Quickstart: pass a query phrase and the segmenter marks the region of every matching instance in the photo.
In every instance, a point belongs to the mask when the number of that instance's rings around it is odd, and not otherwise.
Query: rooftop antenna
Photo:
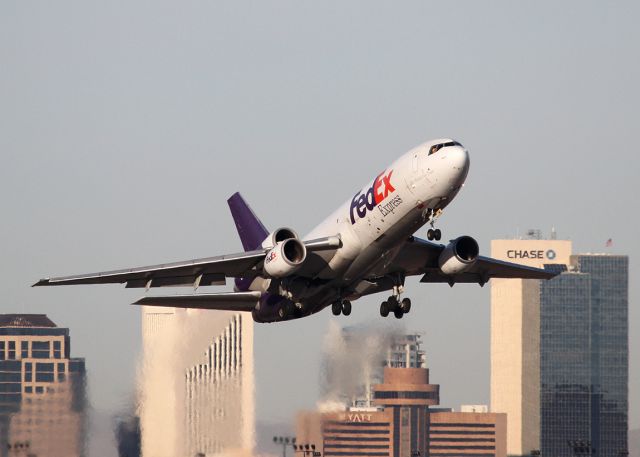
[[[556,230],[554,226],[552,226],[551,231],[550,239],[552,240],[556,240],[557,239],[557,235]]]

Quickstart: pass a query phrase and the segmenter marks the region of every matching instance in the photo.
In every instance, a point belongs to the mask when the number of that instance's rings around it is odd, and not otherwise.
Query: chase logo
[[[546,251],[546,258],[549,260],[554,260],[556,257],[556,253],[554,250],[550,249]]]
[[[353,197],[350,208],[350,219],[352,224],[354,224],[356,219],[356,213],[358,218],[364,218],[367,212],[371,210],[377,205],[386,199],[389,194],[395,191],[395,189],[391,183],[391,177],[394,170],[390,170],[385,176],[384,172],[377,176],[372,185],[364,194],[359,192]]]

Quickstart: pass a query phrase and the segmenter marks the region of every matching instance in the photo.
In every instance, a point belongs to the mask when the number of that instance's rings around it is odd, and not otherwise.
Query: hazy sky
[[[29,285],[44,276],[86,272],[213,255],[241,250],[225,199],[239,189],[270,228],[289,225],[304,234],[399,155],[424,140],[449,135],[470,149],[472,163],[467,185],[440,220],[444,236],[473,235],[487,254],[491,238],[517,235],[528,228],[557,229],[559,237],[573,239],[576,252],[603,251],[606,239],[614,239],[612,252],[630,255],[631,426],[640,427],[639,300],[637,259],[640,255],[638,204],[640,161],[637,152],[640,96],[640,35],[638,2],[351,2],[87,1],[4,1],[0,2],[0,283],[3,289],[0,312],[47,313],[57,324],[71,328],[73,355],[86,357],[92,403],[98,410],[119,411],[131,400],[140,345],[140,310],[128,305],[143,292],[112,286],[30,289]],[[433,382],[440,383],[442,404],[489,403],[489,287],[421,285],[414,280],[407,285],[415,306],[403,322],[410,329],[424,331]],[[280,325],[256,326],[258,419],[289,421],[296,409],[312,406],[316,400],[319,352],[331,315],[329,310],[313,317]],[[338,319],[349,324],[378,319],[378,296],[355,302],[352,316]]]

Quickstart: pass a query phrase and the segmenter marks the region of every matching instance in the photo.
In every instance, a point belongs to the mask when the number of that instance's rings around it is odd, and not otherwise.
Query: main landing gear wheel
[[[408,298],[404,298],[399,302],[397,296],[390,296],[387,301],[382,302],[380,306],[380,315],[383,317],[387,317],[392,312],[397,319],[401,319],[403,315],[409,312],[411,308],[411,300]]]
[[[278,317],[281,319],[285,319],[290,316],[293,315],[294,311],[294,306],[290,303],[286,303],[286,302],[281,304],[277,311]]]
[[[341,314],[348,316],[351,314],[352,308],[351,302],[348,300],[340,300],[342,301],[337,301],[332,304],[332,311],[333,315],[337,316]]]
[[[440,229],[429,229],[427,232],[427,239],[431,241],[434,240],[440,241],[442,235]]]
[[[351,303],[349,300],[343,300],[342,303],[342,314],[346,316],[349,316],[351,313],[352,308]]]

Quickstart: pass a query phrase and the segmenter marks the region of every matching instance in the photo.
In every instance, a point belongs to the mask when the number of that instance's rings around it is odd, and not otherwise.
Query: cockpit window
[[[429,154],[427,155],[431,155],[435,153],[439,150],[444,147],[453,146],[462,146],[459,142],[455,141],[450,141],[452,142],[448,142],[434,145],[429,149]]]

